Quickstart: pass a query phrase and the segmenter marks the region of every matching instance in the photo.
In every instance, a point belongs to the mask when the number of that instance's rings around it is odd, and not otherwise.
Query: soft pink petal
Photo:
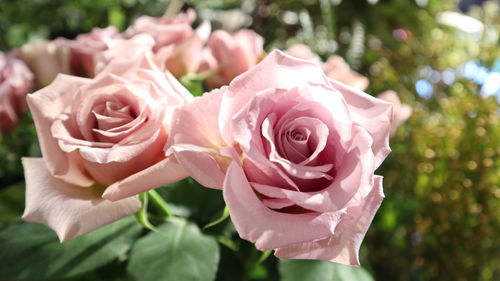
[[[67,154],[61,150],[56,139],[51,135],[51,127],[53,122],[66,108],[73,98],[79,87],[89,82],[89,79],[81,78],[60,74],[50,85],[32,94],[28,95],[27,99],[36,127],[42,153],[44,157],[48,170],[55,176],[73,184],[84,186],[88,186],[94,183],[83,171],[82,165],[77,162],[70,160]]]
[[[152,134],[150,140],[131,145],[115,145],[112,149],[87,147],[80,147],[79,152],[82,157],[82,163],[90,175],[98,182],[104,185],[110,185],[125,178],[130,175],[135,174],[155,164],[164,159],[163,148],[166,141],[166,135],[160,131],[158,134]]]
[[[140,193],[172,183],[180,180],[188,176],[184,169],[182,167],[176,160],[171,157],[169,157],[151,166],[114,183],[107,188],[106,189],[102,197],[109,200],[114,201],[120,200]]]
[[[207,187],[217,189],[222,189],[226,168],[231,159],[221,156],[218,151],[212,148],[203,147],[187,144],[180,144],[170,147],[169,151],[173,152],[177,160],[184,168],[188,174],[200,184]]]
[[[172,129],[170,134],[169,141],[166,148],[176,143],[180,144],[184,143],[191,144],[203,147],[218,149],[226,145],[220,135],[217,121],[220,110],[220,106],[221,98],[227,87],[213,90],[209,92],[180,108],[175,111],[173,118],[175,125]]]
[[[265,206],[271,209],[276,209],[276,210],[295,205],[295,203],[285,198],[265,198],[267,199],[263,199],[262,202]]]
[[[348,208],[345,215],[342,217],[340,222],[335,229],[334,233],[331,237],[313,242],[299,243],[278,249],[274,252],[278,258],[289,259],[305,259],[326,260],[348,265],[359,265],[359,258],[358,254],[361,243],[384,197],[382,186],[382,177],[374,176],[374,184],[371,192],[358,202],[358,205]]]
[[[140,201],[134,197],[127,198],[119,201],[113,202],[101,198],[99,188],[93,187],[82,187],[76,186],[52,177],[42,158],[23,158],[23,163],[26,180],[26,208],[23,215],[23,220],[45,224],[56,232],[61,242],[67,241],[110,223],[132,214],[140,208]]]
[[[375,156],[375,168],[379,167],[382,162],[391,151],[389,144],[389,137],[391,129],[392,111],[392,105],[389,103],[371,96],[359,90],[333,80],[329,80],[331,85],[342,93],[349,107],[352,120],[362,126],[369,132],[373,139],[373,144],[372,149]]]
[[[209,92],[180,108],[176,111],[173,117],[175,124],[172,129],[169,141],[165,148],[168,149],[167,155],[174,153],[176,158],[184,167],[190,176],[206,187],[218,189],[222,189],[225,170],[229,160],[220,155],[220,149],[226,145],[221,138],[219,132],[217,117],[219,113],[220,100],[226,88],[221,88]]]
[[[332,235],[334,229],[344,213],[344,211],[325,213],[288,214],[274,211],[265,206],[257,197],[244,174],[243,170],[235,160],[229,166],[224,184],[223,193],[224,199],[229,209],[231,218],[241,238],[254,242],[257,248],[261,250],[270,250],[305,241],[310,241],[327,238]]]

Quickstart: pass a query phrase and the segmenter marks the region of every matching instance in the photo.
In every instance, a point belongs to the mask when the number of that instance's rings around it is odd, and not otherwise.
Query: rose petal
[[[175,123],[170,134],[169,142],[167,143],[166,148],[176,143],[184,143],[196,145],[202,147],[213,148],[218,149],[226,145],[220,136],[217,118],[220,111],[220,104],[221,98],[227,87],[213,90],[209,92],[180,108],[174,114],[173,119]]]
[[[344,213],[344,211],[325,213],[287,214],[274,211],[265,206],[257,197],[253,191],[247,179],[241,166],[235,160],[229,166],[224,183],[223,196],[229,210],[231,218],[241,238],[254,242],[257,248],[261,250],[270,250],[305,241],[312,241],[329,237]],[[289,235],[293,233],[298,235]]]
[[[176,159],[184,168],[189,175],[191,177],[203,186],[216,189],[222,189],[226,169],[228,164],[231,160],[230,158],[224,159],[216,149],[202,147],[186,144],[180,144],[170,147],[169,151],[174,154]]]
[[[374,184],[371,192],[364,197],[363,200],[358,201],[356,206],[348,208],[346,212],[337,226],[334,233],[331,237],[313,242],[303,243],[299,243],[278,249],[274,252],[278,258],[289,259],[315,259],[332,261],[348,265],[359,265],[359,258],[358,254],[361,243],[384,197],[382,186],[382,177],[378,176],[374,176]]]
[[[276,210],[295,205],[295,203],[285,198],[265,198],[267,199],[263,199],[262,202],[265,206],[271,209],[276,209]]]
[[[89,79],[76,77],[60,74],[56,78],[50,85],[32,94],[28,95],[27,99],[36,127],[42,153],[44,157],[48,170],[55,176],[75,185],[88,186],[94,183],[84,172],[81,165],[73,161],[69,161],[67,153],[63,152],[59,146],[57,139],[53,138],[51,134],[51,124],[65,109],[67,104],[74,98],[73,93],[75,93],[79,87],[89,82]]]
[[[348,86],[334,80],[330,80],[330,84],[344,95],[344,98],[349,106],[350,113],[353,121],[365,128],[369,132],[373,139],[373,144],[372,149],[375,156],[375,168],[378,168],[382,162],[391,151],[389,144],[389,139],[392,115],[392,105],[389,103],[371,96],[357,89]]]
[[[130,175],[137,173],[146,168],[164,159],[163,148],[166,141],[166,134],[161,130],[156,133],[149,136],[152,138],[147,141],[131,145],[114,145],[111,149],[91,147],[79,147],[79,152],[82,157],[82,163],[90,175],[98,182],[104,185],[110,185],[117,181],[121,180]]]
[[[102,197],[111,201],[115,201],[156,188],[178,181],[188,176],[184,169],[178,163],[175,159],[169,157],[151,166],[114,183],[107,188],[106,189]]]
[[[100,197],[100,192],[91,187],[83,187],[75,186],[53,177],[47,168],[42,158],[22,158],[26,179],[26,208],[23,215],[23,220],[45,224],[56,232],[61,242],[67,241],[110,223],[132,214],[140,208],[140,201],[134,197],[127,198],[116,202],[111,202]]]

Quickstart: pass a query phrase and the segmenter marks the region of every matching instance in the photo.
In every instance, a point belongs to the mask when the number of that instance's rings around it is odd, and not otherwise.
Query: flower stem
[[[168,217],[173,215],[173,213],[168,205],[168,203],[159,195],[157,191],[153,190],[151,190],[147,192],[153,204],[163,213],[165,217]]]
[[[141,193],[143,194],[139,194],[139,199],[141,202],[141,207],[137,213],[135,214],[136,218],[140,224],[144,226],[144,227],[153,231],[157,231],[156,227],[152,224],[149,220],[147,209],[148,205],[148,194],[146,193]]]

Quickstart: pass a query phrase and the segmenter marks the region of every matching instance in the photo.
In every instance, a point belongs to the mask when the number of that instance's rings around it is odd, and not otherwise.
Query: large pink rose
[[[33,74],[24,63],[24,62],[10,55],[0,52],[0,132],[5,132],[13,129],[17,124],[18,117],[24,112],[26,111],[26,95],[33,89]]]
[[[275,255],[281,258],[318,259],[353,265],[359,265],[358,252],[362,240],[383,198],[382,178],[373,173],[390,151],[388,144],[392,111],[391,105],[356,89],[328,78],[317,64],[289,56],[279,51],[273,51],[260,64],[234,79],[229,86],[208,93],[176,112],[176,125],[169,140],[173,145],[166,153],[174,155],[192,177],[207,187],[221,188],[233,222],[240,236],[252,242],[261,250],[275,250]]]
[[[190,37],[194,32],[191,26],[196,17],[194,10],[190,9],[184,13],[181,13],[174,16],[163,16],[158,18],[146,16],[141,16],[134,21],[133,25],[128,28],[125,33],[125,37],[132,37],[138,34],[144,33],[149,34],[154,38],[155,42],[154,51],[158,51],[162,47],[181,42],[182,41]]]
[[[43,223],[55,230],[62,242],[68,240],[137,211],[141,204],[133,195],[158,187],[185,177],[185,172],[176,162],[164,156],[163,149],[168,139],[173,109],[191,100],[192,96],[171,74],[159,71],[147,54],[130,60],[115,60],[94,79],[89,79],[63,75],[59,75],[52,84],[28,96],[28,103],[33,115],[41,147],[43,158],[23,158],[27,185],[26,206],[23,220]]]
[[[209,47],[213,56],[217,62],[218,72],[213,76],[207,79],[206,83],[209,88],[214,88],[229,84],[236,76],[248,70],[260,61],[264,55],[263,46],[264,42],[263,38],[252,30],[244,29],[232,34],[222,30],[218,30],[213,32],[208,42]]]

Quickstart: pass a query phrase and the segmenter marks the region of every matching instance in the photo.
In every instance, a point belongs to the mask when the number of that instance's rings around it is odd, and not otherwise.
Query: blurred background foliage
[[[332,54],[342,55],[355,70],[369,77],[371,84],[367,92],[375,95],[389,88],[397,91],[403,102],[413,107],[413,115],[395,134],[391,141],[393,152],[378,171],[384,178],[386,198],[369,231],[362,250],[362,264],[367,267],[377,280],[421,281],[425,280],[474,281],[500,280],[500,41],[500,6],[498,1],[382,0],[246,0],[189,0],[183,5],[197,9],[199,18],[212,20],[216,28],[236,29],[242,27],[253,28],[266,39],[266,50],[286,47],[299,42],[307,44],[325,59]],[[0,50],[10,50],[36,38],[74,37],[95,27],[104,27],[111,24],[123,31],[140,14],[160,16],[171,1],[125,0],[0,0]],[[21,156],[39,155],[31,119],[27,115],[16,131],[0,136],[0,182],[3,187],[22,182]],[[274,278],[277,274],[275,260],[269,259],[265,263],[272,268],[268,275],[256,274],[255,279]],[[222,247],[222,264],[234,263]],[[5,200],[19,200],[23,195],[4,196]],[[471,18],[458,18],[466,14]]]

